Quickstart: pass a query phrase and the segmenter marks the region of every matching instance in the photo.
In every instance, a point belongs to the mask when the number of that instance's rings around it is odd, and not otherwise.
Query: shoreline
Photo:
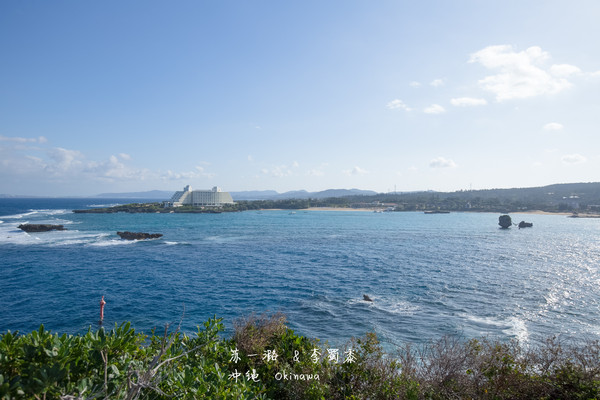
[[[550,215],[571,217],[575,214],[571,212],[554,212],[539,210],[523,210],[505,213],[493,211],[477,211],[462,210],[458,211],[451,211],[448,213],[479,213],[502,214],[517,215],[515,214],[538,215]],[[384,211],[384,208],[379,207],[367,208],[334,207],[311,207],[301,210],[306,211],[354,211],[365,212]],[[592,214],[582,213],[572,218],[600,218],[600,214]],[[413,212],[422,213],[427,210],[416,210],[412,211],[393,211],[396,212]]]
[[[302,210],[309,211],[360,211],[365,212],[382,211],[385,209],[381,207],[363,208],[339,207],[310,207]],[[547,215],[560,215],[569,216],[573,214],[569,212],[551,212],[539,210],[526,210],[524,211],[509,212],[508,214],[524,214]],[[494,213],[503,214],[502,212],[488,211],[478,211],[461,210],[459,211],[449,211],[449,213]],[[422,213],[428,210],[414,210],[410,211],[393,211],[396,212],[413,212]],[[582,217],[590,214],[583,214],[579,216]]]
[[[354,211],[367,212],[371,212],[381,209],[379,208],[361,208],[341,207],[309,207],[305,209],[302,210],[311,211]]]

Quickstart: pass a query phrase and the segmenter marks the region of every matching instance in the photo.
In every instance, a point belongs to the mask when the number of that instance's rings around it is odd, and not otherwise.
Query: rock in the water
[[[55,230],[66,230],[63,225],[40,224],[22,224],[18,226],[18,228],[26,232],[45,232]]]
[[[533,225],[533,223],[525,222],[526,221],[521,221],[518,225],[519,229],[520,228],[532,227]]]
[[[159,238],[163,236],[162,234],[155,233],[153,234],[141,232],[132,232],[127,231],[123,232],[117,232],[117,233],[122,239],[131,240],[137,240],[154,239]]]
[[[363,297],[364,301],[373,302],[373,301],[368,295],[364,294]]]
[[[512,225],[512,221],[510,216],[508,215],[501,215],[499,218],[499,223],[498,223],[501,227],[502,229],[506,229],[510,227]]]

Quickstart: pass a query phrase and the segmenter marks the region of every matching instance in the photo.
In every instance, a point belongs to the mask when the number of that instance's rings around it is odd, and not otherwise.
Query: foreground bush
[[[299,336],[285,326],[285,316],[277,314],[270,316],[252,316],[235,322],[232,338],[224,339],[218,334],[224,330],[220,319],[210,318],[192,337],[176,331],[152,332],[149,337],[136,332],[126,323],[107,332],[103,329],[73,336],[52,334],[43,328],[26,335],[7,333],[0,335],[0,399],[194,399],[199,398],[222,399],[532,399],[600,399],[600,343],[592,342],[577,347],[567,346],[552,338],[542,347],[528,349],[515,342],[490,341],[485,339],[464,341],[448,337],[417,348],[405,344],[394,356],[385,355],[374,333],[349,341],[343,348],[332,349],[318,341]]]

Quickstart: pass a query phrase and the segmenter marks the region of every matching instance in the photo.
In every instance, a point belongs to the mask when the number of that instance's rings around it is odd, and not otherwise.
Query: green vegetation
[[[353,196],[344,198],[348,206],[355,207],[377,204],[394,206],[397,211],[437,210],[493,212],[505,213],[529,210],[539,210],[551,212],[569,212],[574,211],[596,213],[600,211],[600,183],[576,183],[572,184],[559,184],[540,187],[504,189],[473,190],[450,192],[424,192],[402,193],[390,193],[371,196]]]
[[[94,208],[77,210],[73,210],[74,213],[102,214],[111,213],[172,213],[170,212],[179,213],[217,213],[225,211],[237,211],[237,209],[233,209],[218,207],[201,207],[185,206],[173,208],[165,208],[162,203],[154,202],[152,203],[132,203],[108,207]]]
[[[310,207],[310,200],[285,199],[287,200],[271,200],[243,201],[233,204],[226,204],[218,207],[210,206],[203,207],[193,206],[185,206],[165,208],[162,203],[132,203],[110,207],[73,210],[74,213],[104,214],[109,213],[205,213],[215,213],[267,209],[302,209]]]
[[[53,334],[43,328],[26,335],[7,333],[0,335],[0,399],[173,399],[367,399],[591,399],[600,397],[600,343],[592,342],[576,347],[566,345],[555,339],[550,339],[541,347],[530,349],[515,342],[500,342],[483,339],[464,341],[447,337],[419,348],[403,345],[395,355],[385,355],[374,333],[352,340],[339,349],[339,360],[330,359],[327,344],[300,336],[285,326],[285,316],[278,314],[271,316],[254,316],[235,322],[232,338],[222,339],[223,325],[221,319],[211,318],[192,337],[176,331],[146,336],[136,332],[126,323],[107,332],[103,329],[73,336]]]
[[[370,195],[359,195],[340,197],[297,199],[241,201],[217,207],[201,207],[185,206],[165,209],[161,203],[134,203],[105,208],[97,208],[72,211],[76,213],[116,213],[120,212],[135,213],[213,213],[268,209],[305,209],[311,207],[372,208],[390,207],[395,211],[415,211],[434,210],[491,212],[506,213],[530,210],[538,210],[552,212],[600,213],[600,183],[580,183],[576,184],[561,184],[531,188],[476,190],[449,192],[427,192],[393,193]]]
[[[311,207],[311,199],[286,199],[284,200],[266,200],[244,201],[237,202],[236,205],[239,211],[251,210],[270,209],[305,209]]]

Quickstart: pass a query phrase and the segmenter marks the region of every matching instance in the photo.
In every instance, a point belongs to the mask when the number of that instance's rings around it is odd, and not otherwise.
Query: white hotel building
[[[183,191],[177,191],[168,202],[164,203],[165,207],[196,206],[221,206],[225,204],[234,204],[232,197],[228,192],[224,192],[218,187],[213,187],[212,190],[198,190],[192,191],[190,185],[185,186]]]

